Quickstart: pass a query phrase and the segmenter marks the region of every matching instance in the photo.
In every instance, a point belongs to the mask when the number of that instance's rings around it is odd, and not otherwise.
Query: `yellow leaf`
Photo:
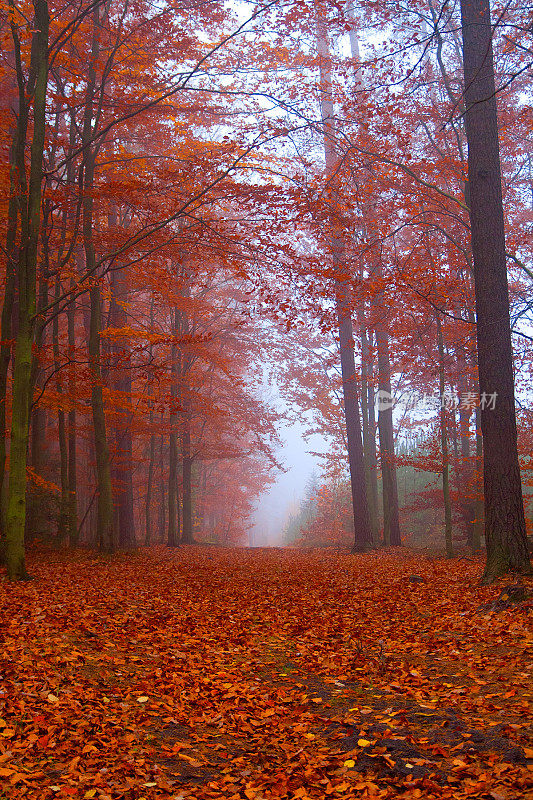
[[[322,699],[320,698],[312,698],[312,702],[318,704],[322,703]]]
[[[344,766],[347,767],[351,768],[355,766],[355,762],[353,759],[349,759],[344,762]]]
[[[47,696],[47,698],[48,702],[53,703],[55,703],[59,701],[59,698],[53,694],[51,693],[50,692]]]
[[[361,747],[366,747],[372,744],[371,741],[370,741],[366,739],[362,738],[358,740],[358,746]]]
[[[308,739],[314,739],[315,737],[316,736],[312,733],[306,733],[305,736]]]
[[[15,734],[15,730],[8,728],[6,728],[2,730],[1,735],[6,738],[12,738]]]
[[[141,696],[137,698],[137,702],[143,704],[147,702],[148,702],[149,699],[148,696]]]
[[[91,789],[87,791],[86,791],[84,795],[84,800],[89,800],[95,796],[97,791],[96,789]]]
[[[3,728],[7,727],[7,724],[5,720],[4,719],[0,719],[0,728]]]

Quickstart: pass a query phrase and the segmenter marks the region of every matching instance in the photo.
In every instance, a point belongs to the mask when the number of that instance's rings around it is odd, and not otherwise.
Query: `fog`
[[[278,546],[283,544],[282,537],[284,526],[291,511],[297,507],[305,492],[305,487],[314,471],[320,473],[320,458],[312,453],[324,453],[327,449],[327,441],[318,434],[304,440],[305,422],[291,422],[283,425],[279,430],[283,443],[276,456],[286,469],[258,500],[253,520],[254,524],[249,534],[249,542],[251,546]]]

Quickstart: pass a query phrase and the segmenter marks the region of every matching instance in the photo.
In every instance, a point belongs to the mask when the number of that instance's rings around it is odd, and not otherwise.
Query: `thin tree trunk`
[[[109,450],[107,438],[102,382],[100,333],[102,328],[101,321],[101,294],[99,285],[95,282],[90,289],[90,327],[88,349],[92,380],[91,399],[97,479],[98,502],[96,538],[100,549],[106,552],[113,552],[116,546],[114,524],[112,487]],[[89,63],[82,139],[84,146],[84,163],[83,176],[84,180],[83,215],[83,238],[86,270],[96,278],[96,261],[93,238],[93,211],[94,205],[92,191],[94,185],[95,163],[95,153],[90,143],[92,134],[92,110],[96,81],[95,65],[99,51],[98,37],[100,28],[99,7],[95,6],[93,14],[93,34],[91,58]]]
[[[497,109],[492,47],[492,32],[489,0],[461,0],[464,78],[465,120],[468,150],[469,201],[476,304],[478,364],[481,402],[481,425],[483,436],[485,527],[487,558],[483,580],[488,583],[509,570],[525,573],[531,571],[527,542],[518,455],[508,288],[506,266],[505,236],[498,131]]]
[[[69,523],[69,493],[67,440],[65,426],[65,411],[59,407],[58,414],[58,432],[60,459],[60,480],[61,490],[58,529],[58,542],[63,542],[67,536]],[[54,367],[56,371],[56,386],[59,398],[63,392],[62,374],[60,368],[59,331],[59,315],[55,314],[53,321],[53,329],[52,333],[53,343]],[[58,272],[55,287],[55,300],[59,300],[60,292],[60,277]]]
[[[354,551],[365,549],[372,544],[372,534],[366,488],[362,435],[356,379],[353,330],[351,315],[352,309],[350,282],[346,277],[345,248],[341,227],[333,209],[331,209],[330,220],[331,231],[330,242],[333,267],[335,275],[334,282],[334,291],[338,328],[345,418],[354,523]],[[329,182],[334,181],[337,167],[337,160],[332,139],[334,135],[334,107],[332,94],[329,46],[324,22],[319,19],[317,40],[320,59],[320,93],[321,113],[324,131],[325,174]]]
[[[361,375],[361,407],[363,434],[363,449],[365,468],[365,478],[369,512],[369,518],[372,534],[372,540],[375,545],[379,545],[379,524],[377,498],[376,467],[375,460],[375,443],[374,426],[371,426],[371,411],[370,406],[374,398],[369,399],[369,374],[372,370],[370,359],[370,350],[363,312],[358,312],[358,318],[360,326],[362,370]]]
[[[194,544],[193,534],[192,501],[192,465],[193,461],[191,455],[190,410],[186,408],[183,415],[182,442],[182,497],[183,511],[181,544]]]
[[[172,324],[173,340],[171,348],[171,398],[170,421],[169,450],[168,502],[168,530],[167,543],[169,547],[176,547],[179,543],[179,530],[176,525],[177,521],[177,495],[176,491],[178,458],[177,451],[177,412],[176,408],[178,393],[177,381],[178,373],[178,351],[177,338],[179,330],[179,313],[177,309],[172,309]]]
[[[159,510],[159,540],[161,543],[165,541],[166,532],[165,511],[166,506],[165,495],[165,484],[164,453],[164,438],[161,433],[160,440],[159,454],[160,474],[160,486],[161,498]],[[163,429],[164,419],[163,411],[161,414],[161,429]]]
[[[110,463],[101,377],[100,356],[101,304],[100,288],[95,284],[90,290],[90,305],[91,311],[89,344],[88,349],[92,375],[91,403],[93,422],[98,494],[98,505],[96,538],[99,549],[105,552],[112,553],[116,548]]]
[[[475,519],[473,527],[473,535],[472,546],[475,551],[481,549],[481,537],[484,532],[484,512],[483,481],[483,440],[481,428],[481,417],[480,408],[476,407],[475,415],[476,437],[475,479],[476,492],[475,507]]]
[[[371,502],[373,509],[372,513],[375,517],[379,535],[379,517],[378,486],[378,467],[376,443],[376,435],[377,427],[375,415],[375,396],[373,384],[373,373],[374,373],[372,349],[372,331],[368,331],[367,336],[369,335],[368,344],[368,361],[367,400],[369,429],[368,452],[368,459],[370,468],[371,490],[369,497],[369,505]],[[367,443],[364,447],[365,459],[367,456]]]
[[[474,546],[474,529],[475,511],[474,502],[471,496],[473,488],[473,474],[471,457],[470,434],[470,425],[471,411],[464,402],[460,402],[459,407],[460,462],[460,468],[458,472],[458,491],[460,499],[461,510],[466,530],[467,544],[470,548]],[[458,389],[459,397],[466,397],[468,385],[465,377],[461,373],[458,382]],[[465,361],[461,358],[460,369],[465,367]]]
[[[192,475],[191,434],[191,419],[190,388],[189,384],[190,358],[185,352],[182,361],[182,404],[183,408],[181,444],[182,456],[182,533],[181,540],[182,544],[194,544],[193,532]],[[183,337],[186,342],[191,332],[187,312],[185,308],[181,316]],[[183,292],[184,297],[190,297],[189,285],[184,268],[185,284]]]
[[[152,429],[154,421],[154,414],[153,407],[150,407],[149,416],[149,423],[151,432],[150,436],[149,455],[149,461],[146,493],[145,502],[145,545],[150,545],[152,533],[151,522],[152,489],[153,481],[156,443],[155,434]]]
[[[399,509],[394,442],[393,415],[392,403],[381,402],[378,412],[378,421],[383,491],[384,540],[386,545],[401,546],[401,538],[399,522]],[[377,325],[375,331],[378,359],[378,381],[379,389],[385,398],[391,398],[391,388],[388,334],[382,326]]]
[[[68,527],[69,543],[71,547],[76,547],[79,541],[77,503],[77,466],[76,409],[72,406],[68,413],[68,485],[69,495],[68,518]],[[68,342],[70,362],[68,372],[68,381],[69,393],[72,405],[76,394],[76,367],[74,362],[75,354],[75,315],[76,307],[73,299],[67,308]],[[71,289],[74,284],[71,280]]]
[[[49,271],[47,234],[42,237],[42,250],[43,256],[41,273],[38,281],[39,287],[37,309],[37,318],[35,326],[34,343],[34,351],[36,355],[33,359],[32,368],[30,400],[31,461],[31,465],[37,474],[41,475],[45,461],[44,444],[46,440],[46,424],[47,410],[37,403],[33,405],[33,399],[35,395],[35,389],[39,390],[41,381],[41,370],[39,359],[44,343],[44,320],[39,311],[48,305],[48,285]],[[48,203],[45,201],[45,208],[41,228],[43,231],[48,224]]]
[[[449,482],[449,460],[447,431],[446,410],[444,399],[445,397],[445,377],[444,350],[441,321],[439,311],[436,315],[438,345],[439,367],[440,422],[442,461],[442,478],[445,522],[445,535],[446,553],[449,558],[453,556],[452,522],[450,493]]]
[[[119,547],[135,547],[134,491],[133,486],[133,449],[132,430],[133,414],[131,400],[132,383],[131,374],[131,366],[129,362],[130,344],[125,336],[119,340],[114,339],[111,344],[111,351],[115,357],[115,364],[110,373],[112,387],[119,395],[122,414],[115,425],[114,435],[116,450],[112,470],[115,486],[114,496]],[[109,313],[110,326],[118,329],[125,328],[128,322],[126,307],[129,295],[127,273],[125,269],[115,269],[111,274],[111,290],[112,294]],[[116,212],[110,215],[110,225],[116,225]]]
[[[153,428],[154,422],[154,411],[152,399],[150,400],[149,415],[150,438],[149,453],[149,460],[147,486],[145,500],[145,546],[151,543],[152,528],[151,530],[151,514],[152,492],[153,479],[155,460],[156,438]],[[154,326],[154,297],[152,296],[150,304],[150,331],[153,332]],[[149,344],[149,362],[151,362],[153,351],[152,343]]]

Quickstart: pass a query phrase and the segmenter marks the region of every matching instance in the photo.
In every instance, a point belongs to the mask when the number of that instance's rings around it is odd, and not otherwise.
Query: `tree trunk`
[[[58,438],[60,457],[60,480],[61,490],[58,526],[58,542],[63,542],[67,536],[69,524],[69,494],[67,442],[65,426],[65,414],[63,408],[58,409]],[[62,396],[63,388],[62,374],[60,368],[59,333],[59,317],[56,313],[53,320],[53,329],[52,333],[53,343],[54,367],[56,371],[56,385],[58,397]],[[59,299],[61,286],[59,272],[56,277],[55,292],[55,301]]]
[[[181,444],[182,454],[182,535],[181,540],[182,544],[194,544],[192,490],[192,467],[193,459],[191,453],[191,407],[189,395],[190,390],[189,386],[190,358],[185,351],[182,361],[182,404],[183,408]],[[191,332],[187,312],[185,308],[181,316],[183,337],[186,342]],[[184,297],[190,297],[190,289],[184,268],[185,282],[183,293]]]
[[[165,512],[166,505],[165,496],[165,479],[164,456],[164,438],[161,433],[160,440],[159,454],[160,474],[160,497],[161,497],[159,509],[159,540],[162,544],[165,540],[166,531]],[[163,429],[164,419],[163,413],[161,413],[161,429]]]
[[[478,550],[481,548],[481,537],[484,532],[484,508],[483,485],[483,440],[481,428],[481,416],[479,407],[476,407],[475,415],[476,437],[475,481],[476,490],[475,509],[475,519],[473,529],[473,539],[472,543],[473,549]]]
[[[452,522],[450,493],[449,482],[449,459],[447,433],[446,408],[444,400],[445,398],[445,377],[444,350],[441,321],[439,311],[436,315],[438,345],[439,367],[440,422],[442,462],[442,475],[445,527],[445,537],[446,553],[449,558],[453,556]]]
[[[362,370],[361,374],[361,409],[363,433],[363,449],[365,468],[365,478],[369,512],[369,518],[372,535],[372,540],[375,545],[380,544],[377,487],[377,475],[375,453],[375,433],[373,400],[371,389],[372,367],[370,356],[370,350],[363,312],[358,312],[358,318],[360,326]]]
[[[178,547],[180,531],[177,527],[177,493],[176,489],[178,480],[177,468],[178,464],[177,443],[177,408],[178,388],[177,384],[178,372],[178,351],[177,338],[179,330],[179,313],[177,309],[171,310],[172,318],[172,331],[174,337],[171,348],[171,398],[169,448],[168,504],[168,532],[167,543],[169,547]]]
[[[393,415],[392,403],[382,402],[378,412],[378,423],[383,491],[384,540],[386,545],[401,546],[401,539],[399,521],[399,509],[394,442]],[[389,358],[389,341],[387,331],[379,324],[375,330],[378,359],[378,383],[380,392],[384,393],[385,398],[391,397],[390,363]]]
[[[46,456],[44,450],[46,439],[46,428],[47,410],[34,401],[35,394],[39,395],[41,376],[40,356],[45,341],[44,336],[44,320],[40,312],[48,303],[48,287],[49,269],[47,236],[42,236],[42,267],[38,282],[39,286],[37,308],[37,316],[34,335],[34,351],[35,355],[32,362],[32,370],[30,400],[31,461],[31,465],[38,475],[42,475],[43,469],[46,462]],[[45,208],[41,227],[44,229],[48,224],[47,202],[45,202]]]
[[[88,349],[92,375],[91,404],[92,410],[97,480],[98,503],[96,539],[100,550],[110,553],[114,552],[116,546],[109,450],[108,446],[102,384],[101,379],[100,353],[101,307],[101,297],[98,285],[94,285],[90,292],[90,332]]]
[[[98,57],[100,24],[99,7],[95,6],[93,13],[93,34],[91,55],[88,70],[82,141],[84,146],[83,169],[83,239],[86,269],[93,277],[94,282],[90,291],[90,324],[88,348],[89,360],[92,375],[91,404],[93,420],[98,499],[96,540],[100,549],[106,552],[113,552],[116,547],[110,462],[106,425],[102,383],[100,334],[101,330],[101,294],[96,275],[96,261],[93,238],[94,218],[94,208],[93,193],[96,155],[91,144],[93,121],[93,104],[96,82],[95,65]]]
[[[3,535],[5,527],[6,496],[5,489],[6,443],[7,432],[6,425],[6,411],[8,376],[11,353],[12,322],[15,293],[17,253],[16,240],[18,215],[17,206],[16,169],[17,153],[19,137],[25,135],[19,129],[22,123],[27,124],[27,120],[22,120],[23,114],[19,111],[16,129],[10,155],[10,190],[7,220],[6,249],[6,273],[5,278],[4,301],[1,315],[0,342],[0,527]]]
[[[77,504],[77,453],[76,430],[76,410],[72,407],[68,414],[68,487],[69,491],[68,524],[69,545],[76,548],[79,542]],[[70,398],[72,404],[76,395],[76,369],[74,361],[75,355],[75,303],[73,299],[68,307],[67,314],[69,355],[70,362],[68,372],[68,382]]]
[[[372,535],[366,490],[362,435],[356,379],[353,330],[351,315],[352,307],[350,285],[350,280],[346,277],[345,250],[343,236],[333,207],[330,214],[330,245],[334,274],[334,292],[338,326],[344,408],[354,523],[354,551],[363,550],[372,544]],[[330,182],[334,181],[337,169],[337,160],[332,139],[334,135],[334,107],[332,94],[329,46],[324,24],[319,19],[317,40],[320,59],[320,93],[321,113],[324,131],[325,178]]]
[[[461,511],[466,531],[467,546],[473,547],[474,539],[475,506],[471,494],[473,490],[473,475],[470,440],[470,425],[471,411],[462,401],[459,405],[460,465],[458,472],[458,483],[457,488],[460,499]],[[463,397],[467,394],[468,384],[464,375],[459,375],[458,390],[459,397]],[[460,370],[466,368],[466,361],[462,358],[459,366]]]
[[[115,358],[115,362],[110,372],[112,387],[118,394],[118,405],[122,413],[115,426],[114,434],[116,450],[113,463],[112,473],[115,487],[114,495],[118,541],[120,547],[135,547],[134,491],[133,486],[133,452],[132,429],[133,414],[131,399],[132,386],[130,357],[130,344],[126,336],[119,339],[114,338],[111,343],[111,351]],[[109,313],[110,326],[118,329],[125,328],[128,322],[126,307],[129,295],[126,269],[114,269],[111,274],[111,289],[112,295]],[[110,216],[110,224],[116,223],[116,213]]]
[[[487,583],[509,570],[524,573],[531,571],[527,542],[518,455],[508,288],[506,266],[505,237],[498,132],[498,127],[489,0],[461,0],[464,76],[465,120],[468,148],[469,203],[476,303],[478,363],[481,404],[481,425],[483,437],[485,523],[487,558],[483,580]]]
[[[153,478],[155,462],[156,436],[153,429],[154,423],[154,414],[153,401],[150,399],[149,420],[150,434],[149,457],[149,461],[147,485],[145,500],[145,545],[149,545],[151,542],[152,531],[151,526],[151,514],[152,494]],[[152,334],[154,327],[154,299],[152,295],[150,306],[150,331]],[[153,353],[153,347],[151,342],[149,348],[149,362],[151,362]]]
[[[371,490],[369,497],[369,502],[373,507],[372,513],[376,520],[377,527],[379,532],[379,522],[378,481],[378,468],[376,442],[376,432],[377,428],[375,414],[375,395],[373,381],[369,379],[373,374],[372,339],[373,334],[369,330],[370,338],[368,341],[368,371],[367,392],[367,400],[369,431],[369,437],[368,444],[364,443],[364,447],[365,459],[367,456],[367,446],[368,448],[368,459],[370,468]]]
[[[151,524],[151,514],[152,492],[155,456],[156,439],[153,430],[154,414],[152,406],[149,412],[149,421],[151,433],[150,435],[149,456],[149,461],[146,493],[145,500],[145,545],[150,545],[152,533]]]
[[[192,468],[191,445],[190,422],[190,411],[186,407],[183,417],[182,440],[182,497],[183,511],[181,544],[194,544],[193,534],[192,501]]]
[[[29,429],[29,407],[31,396],[32,351],[36,305],[36,284],[38,245],[39,240],[45,133],[45,117],[48,64],[48,41],[49,15],[46,0],[34,0],[35,15],[30,70],[35,76],[35,85],[33,115],[33,133],[31,149],[29,187],[26,195],[24,152],[18,164],[18,176],[20,189],[21,237],[18,262],[19,309],[13,379],[10,466],[5,543],[7,573],[10,580],[28,578],[25,563],[24,534],[26,514],[26,472]],[[20,74],[21,83],[24,77]]]

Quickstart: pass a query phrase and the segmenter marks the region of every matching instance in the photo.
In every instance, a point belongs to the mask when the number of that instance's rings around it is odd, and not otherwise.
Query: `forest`
[[[533,374],[533,5],[509,0],[155,0],[0,0],[0,798],[205,799],[438,798],[505,800],[533,797],[532,679]],[[259,504],[284,471],[283,430],[292,423],[302,434],[302,451],[321,440],[320,465],[289,510],[274,546],[258,547],[254,534]]]

